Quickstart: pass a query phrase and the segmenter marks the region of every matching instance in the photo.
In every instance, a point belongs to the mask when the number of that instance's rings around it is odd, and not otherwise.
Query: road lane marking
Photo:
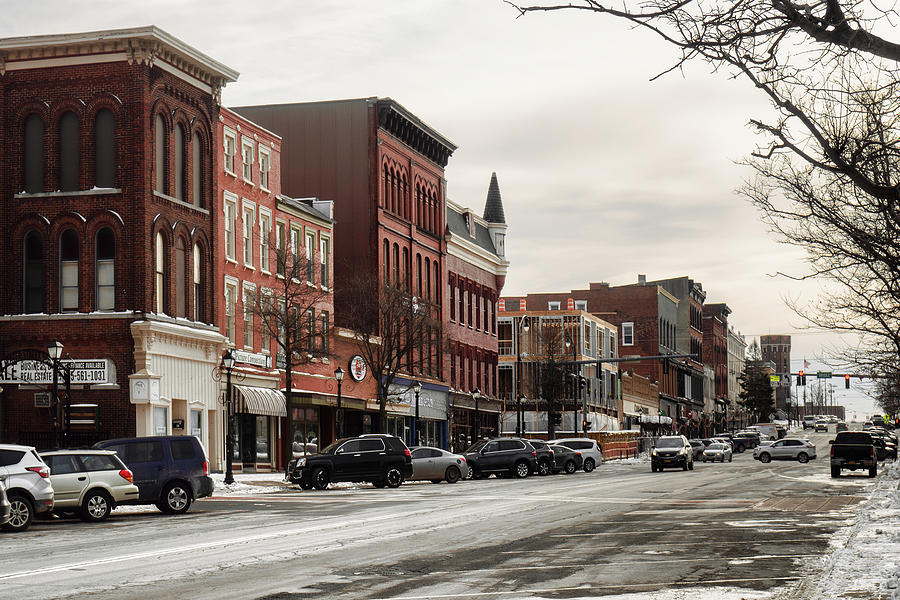
[[[612,546],[592,546],[588,547],[578,546],[565,548],[547,549],[540,550],[540,554],[554,554],[563,553],[568,554],[573,551],[586,550],[621,549],[622,545],[614,545]],[[641,544],[632,542],[629,547],[634,547],[643,545],[664,546],[709,546],[711,541],[691,542],[671,542],[655,540],[650,544]],[[749,545],[756,545],[763,544],[770,545],[782,543],[808,543],[811,539],[805,536],[805,538],[750,541],[746,542]],[[534,554],[535,550],[522,550],[520,551],[501,551],[500,554]],[[563,537],[561,536],[550,536],[553,537]]]

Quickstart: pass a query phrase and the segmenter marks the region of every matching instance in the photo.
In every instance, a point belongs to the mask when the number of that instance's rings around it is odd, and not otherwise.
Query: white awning
[[[672,424],[672,419],[666,416],[648,415],[641,415],[640,421],[643,423],[653,423],[669,425]]]
[[[286,417],[285,398],[281,391],[269,388],[236,385],[234,390],[235,396],[235,413],[242,413],[280,417]]]

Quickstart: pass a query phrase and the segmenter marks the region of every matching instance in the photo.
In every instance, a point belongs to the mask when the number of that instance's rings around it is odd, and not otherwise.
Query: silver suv
[[[582,469],[586,472],[591,472],[595,467],[603,462],[602,453],[596,441],[589,438],[564,438],[555,440],[552,443],[563,446],[581,453],[584,460]]]
[[[138,499],[139,489],[133,482],[133,474],[122,462],[114,452],[102,450],[61,450],[41,453],[41,457],[51,470],[51,481],[55,491],[54,512],[73,512],[83,520],[89,522],[99,522],[108,518],[112,510],[119,504],[133,502]]]
[[[24,531],[31,525],[35,514],[49,511],[53,508],[54,498],[54,491],[49,478],[50,471],[33,447],[7,444],[0,444],[0,476],[6,478],[7,495],[11,506],[9,520],[2,528],[9,531]]]

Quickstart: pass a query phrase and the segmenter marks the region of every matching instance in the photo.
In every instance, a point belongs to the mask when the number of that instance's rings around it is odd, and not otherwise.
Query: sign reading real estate
[[[35,360],[0,361],[0,384],[51,384],[53,380],[53,369],[48,362]],[[107,359],[100,359],[80,360],[67,359],[59,361],[60,367],[58,373],[58,384],[63,385],[65,381],[65,370],[71,372],[71,385],[98,384],[108,383],[109,371]]]

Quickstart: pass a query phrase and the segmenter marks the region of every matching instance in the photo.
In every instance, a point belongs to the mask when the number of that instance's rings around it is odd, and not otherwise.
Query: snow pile
[[[642,456],[635,457],[615,459],[608,459],[604,460],[604,464],[650,464],[650,459],[649,455],[640,455]]]
[[[869,499],[860,505],[856,523],[847,529],[837,532],[830,543],[835,549],[830,556],[825,557],[825,568],[817,586],[810,597],[825,600],[852,597],[879,597],[900,600],[900,465],[896,461],[889,463],[884,463]]]
[[[267,494],[279,492],[291,489],[293,485],[284,480],[284,474],[280,472],[272,473],[244,473],[234,474],[234,482],[229,485],[224,485],[224,473],[212,473],[211,476],[214,482],[214,496],[241,496]]]

